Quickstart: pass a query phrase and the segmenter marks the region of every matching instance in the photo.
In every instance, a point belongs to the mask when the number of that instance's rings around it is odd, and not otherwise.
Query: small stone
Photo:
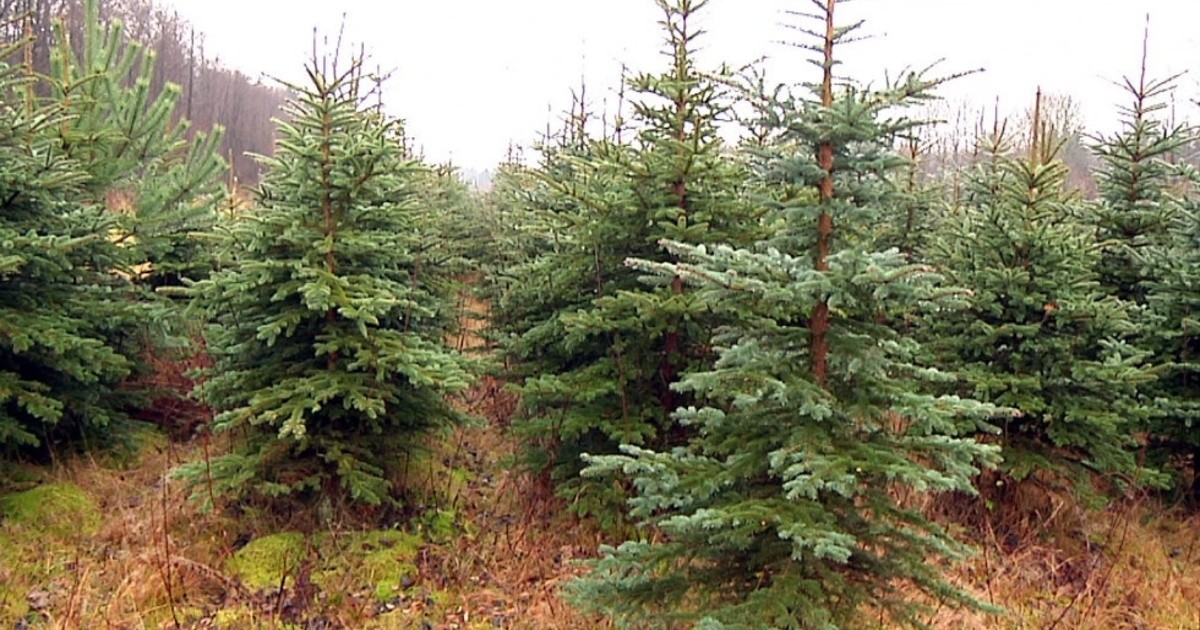
[[[40,612],[49,609],[51,596],[48,591],[40,589],[36,589],[28,592],[27,599],[29,609],[34,612]]]

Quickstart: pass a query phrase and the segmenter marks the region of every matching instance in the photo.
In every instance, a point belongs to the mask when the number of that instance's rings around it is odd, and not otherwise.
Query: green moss
[[[71,484],[51,484],[37,487],[27,491],[0,497],[0,522],[18,529],[59,537],[66,537],[78,534],[91,535],[98,531],[102,520],[99,508],[79,487]]]
[[[369,590],[379,601],[390,601],[401,591],[405,578],[416,575],[415,559],[423,541],[418,536],[391,530],[342,534],[336,537],[326,534],[315,535],[307,541],[301,533],[283,533],[256,539],[241,549],[227,562],[226,569],[251,589],[277,588],[287,574],[289,583],[294,578],[296,570],[311,550],[317,562],[312,568],[311,581],[326,591],[338,592],[348,588]]]
[[[238,578],[248,587],[254,589],[265,589],[278,587],[284,576],[294,577],[295,568],[301,563],[306,551],[305,537],[302,533],[289,532],[267,536],[253,540],[231,557],[226,564],[227,571]]]
[[[40,486],[21,492],[0,496],[0,625],[9,627],[28,614],[27,594],[31,588],[41,587],[68,573],[71,561],[80,555],[80,537],[90,536],[99,530],[102,516],[97,506],[79,487],[67,483]]]
[[[422,542],[419,537],[397,531],[374,531],[351,534],[342,538],[344,551],[335,555],[333,563],[323,571],[324,575],[314,578],[314,582],[345,583],[340,579],[348,575],[360,575],[359,585],[371,589],[377,601],[382,602],[390,601],[402,590],[404,579],[416,575],[417,571],[414,562]]]

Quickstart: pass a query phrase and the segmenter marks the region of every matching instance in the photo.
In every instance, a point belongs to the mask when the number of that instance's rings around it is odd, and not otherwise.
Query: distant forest
[[[257,183],[262,166],[246,154],[271,154],[273,146],[271,117],[276,115],[286,98],[284,90],[221,65],[212,52],[205,49],[203,36],[175,12],[161,7],[151,0],[102,0],[100,4],[101,18],[122,20],[128,38],[145,46],[156,57],[157,71],[153,76],[151,90],[156,96],[168,82],[180,85],[183,94],[176,115],[191,120],[193,130],[203,132],[218,124],[226,129],[220,153],[231,165],[232,173],[241,185]],[[0,0],[0,43],[11,45],[31,36],[31,45],[16,52],[17,59],[7,60],[17,65],[31,63],[35,73],[48,74],[52,69],[51,49],[56,19],[62,18],[73,46],[82,41],[85,15],[82,0]]]

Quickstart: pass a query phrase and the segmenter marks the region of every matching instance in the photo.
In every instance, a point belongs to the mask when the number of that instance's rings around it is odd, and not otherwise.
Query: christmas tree
[[[1138,331],[1131,341],[1152,352],[1158,379],[1143,389],[1144,404],[1156,407],[1147,425],[1153,446],[1149,459],[1156,465],[1171,467],[1191,456],[1194,477],[1197,447],[1200,443],[1200,404],[1193,389],[1196,343],[1191,314],[1197,301],[1193,277],[1197,270],[1195,219],[1191,202],[1185,193],[1198,181],[1195,169],[1178,158],[1197,138],[1196,129],[1164,120],[1178,76],[1160,80],[1148,79],[1145,51],[1139,77],[1123,81],[1132,103],[1122,109],[1122,126],[1115,134],[1098,137],[1095,149],[1101,160],[1098,181],[1102,196],[1089,218],[1096,227],[1103,253],[1100,265],[1100,285],[1108,292],[1141,307],[1137,314]],[[1195,494],[1200,486],[1189,480]]]
[[[1138,329],[1130,316],[1132,305],[1106,293],[1098,281],[1104,255],[1093,230],[1083,222],[1083,203],[1066,189],[1068,169],[1057,157],[1059,145],[1052,130],[1035,115],[1028,155],[1010,156],[1006,128],[999,124],[984,153],[993,157],[979,166],[959,214],[945,220],[931,254],[956,284],[972,288],[967,310],[931,317],[928,332],[937,357],[962,377],[957,392],[1020,411],[1015,417],[996,419],[1002,429],[1006,473],[1018,481],[1041,469],[1068,475],[1083,484],[1087,470],[1148,481],[1136,464],[1131,433],[1153,410],[1138,394],[1152,376],[1145,364],[1145,352],[1128,343]]]
[[[72,120],[63,109],[39,102],[32,93],[33,78],[25,75],[23,69],[0,64],[0,199],[4,200],[0,220],[0,341],[0,453],[11,456],[39,446],[44,452],[67,440],[106,438],[125,420],[130,399],[116,387],[132,369],[130,334],[120,326],[137,316],[130,288],[110,271],[120,266],[121,252],[108,238],[115,219],[89,192],[90,175],[67,152],[57,131]],[[0,58],[10,58],[13,49],[0,53]]]
[[[882,615],[891,624],[917,624],[921,605],[903,594],[900,583],[948,604],[973,601],[943,583],[935,558],[956,558],[965,550],[936,525],[895,499],[902,488],[926,492],[970,492],[980,466],[996,461],[996,450],[971,439],[993,407],[932,392],[948,376],[919,362],[920,344],[886,324],[903,313],[949,307],[954,291],[939,288],[938,276],[895,249],[875,252],[872,238],[879,220],[895,205],[889,180],[904,162],[891,153],[892,139],[914,125],[892,109],[925,97],[936,82],[913,74],[889,89],[874,91],[835,82],[835,46],[853,37],[857,26],[836,27],[833,0],[820,0],[812,33],[822,75],[812,94],[755,95],[763,111],[764,141],[756,150],[758,188],[773,190],[772,221],[785,225],[784,234],[751,248],[667,243],[669,250],[685,262],[636,261],[635,266],[662,279],[684,278],[702,302],[723,304],[725,326],[714,341],[719,357],[713,366],[688,372],[675,389],[704,403],[675,414],[693,438],[677,448],[654,450],[626,444],[623,455],[589,457],[588,477],[627,479],[637,491],[629,504],[642,525],[641,538],[607,550],[592,574],[573,587],[578,602],[628,623],[693,624],[697,627],[835,628]]]
[[[54,26],[56,45],[51,54],[51,72],[44,80],[50,102],[62,108],[68,118],[57,129],[64,152],[89,174],[86,190],[116,213],[117,225],[113,236],[123,252],[122,270],[136,282],[151,288],[179,284],[182,277],[204,276],[211,268],[211,259],[195,236],[212,228],[217,204],[222,198],[220,181],[226,167],[218,152],[223,130],[217,127],[210,133],[190,133],[190,123],[178,115],[180,86],[168,83],[157,95],[150,90],[156,73],[155,54],[128,38],[120,21],[101,21],[98,0],[84,2],[85,18],[81,40],[72,43],[64,20],[58,20]]]
[[[388,503],[394,496],[393,474],[405,454],[419,447],[426,432],[458,421],[445,396],[468,383],[461,358],[444,348],[445,300],[425,283],[437,273],[419,253],[440,236],[428,228],[425,167],[406,154],[400,124],[364,102],[370,93],[359,59],[340,70],[336,61],[314,62],[307,68],[311,84],[289,86],[297,96],[278,125],[279,140],[254,210],[224,226],[225,267],[191,289],[197,303],[212,319],[205,339],[216,364],[198,394],[217,411],[213,429],[245,437],[237,451],[212,462],[211,473],[218,490],[239,494],[345,497],[368,504]],[[193,479],[210,474],[200,464],[182,471]]]
[[[551,235],[540,240],[550,247],[535,260],[519,267],[524,280],[504,297],[497,316],[514,336],[508,350],[523,372],[521,432],[534,444],[558,480],[565,482],[576,510],[587,513],[612,510],[612,503],[587,500],[593,493],[612,494],[612,485],[578,480],[582,453],[613,453],[620,443],[664,445],[682,440],[685,432],[670,419],[674,410],[687,399],[673,388],[683,371],[712,361],[708,347],[715,307],[685,289],[682,276],[647,285],[623,262],[629,257],[666,261],[675,257],[657,244],[664,237],[690,243],[745,242],[758,223],[739,198],[743,168],[724,154],[716,123],[728,106],[719,84],[703,75],[695,65],[696,16],[706,2],[660,0],[670,67],[664,74],[632,76],[628,84],[635,97],[629,124],[636,135],[593,140],[586,136],[586,113],[578,112],[560,147],[547,152],[534,203]]]

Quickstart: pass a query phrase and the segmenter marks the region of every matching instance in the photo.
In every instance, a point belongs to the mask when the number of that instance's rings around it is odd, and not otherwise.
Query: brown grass
[[[1117,502],[1102,511],[1088,511],[1067,494],[1037,482],[1016,485],[1004,495],[1007,502],[986,510],[980,501],[968,502],[958,498],[960,518],[947,519],[943,504],[939,520],[969,524],[962,536],[979,546],[979,554],[949,571],[952,582],[982,601],[1004,609],[1000,616],[977,611],[940,609],[927,622],[935,628],[960,629],[1191,629],[1200,628],[1200,579],[1199,516],[1173,512],[1144,497]]]
[[[147,454],[136,467],[125,469],[106,466],[91,460],[76,460],[53,472],[46,481],[78,485],[97,503],[105,520],[95,536],[73,535],[65,539],[21,541],[28,549],[24,559],[30,564],[9,574],[9,586],[32,595],[43,594],[49,606],[42,613],[48,627],[69,628],[109,627],[114,628],[156,627],[184,609],[212,602],[228,592],[232,584],[218,569],[231,546],[233,525],[214,515],[200,515],[195,505],[187,501],[178,485],[165,477],[181,455],[194,456],[194,449],[158,448]],[[0,623],[11,625],[14,619],[0,619]]]
[[[486,619],[505,628],[587,628],[606,627],[600,620],[580,615],[560,598],[561,585],[584,572],[578,561],[594,556],[602,538],[588,524],[564,516],[561,502],[542,479],[514,470],[509,464],[517,452],[517,442],[504,430],[516,405],[515,397],[503,390],[503,382],[486,378],[463,400],[468,410],[487,420],[487,428],[462,429],[454,436],[461,463],[473,470],[487,471],[476,477],[453,503],[472,525],[468,534],[451,541],[438,553],[423,557],[422,576],[432,576],[435,585],[456,594],[445,627],[468,627],[472,620]]]
[[[291,527],[296,520],[265,513],[252,519],[216,511],[205,513],[185,496],[185,489],[166,475],[182,462],[201,460],[206,454],[200,438],[186,443],[161,442],[148,449],[134,466],[125,466],[85,459],[71,461],[47,476],[46,482],[77,484],[101,509],[104,523],[94,536],[76,536],[39,547],[32,540],[24,566],[0,568],[0,577],[14,593],[49,597],[40,617],[48,628],[172,628],[178,618],[181,627],[212,627],[221,611],[238,611],[236,620],[222,627],[283,628],[283,621],[319,622],[330,628],[420,628],[426,619],[436,628],[595,628],[604,624],[577,614],[559,596],[560,585],[582,571],[577,561],[592,555],[601,541],[586,525],[563,517],[560,502],[539,479],[509,469],[517,444],[503,429],[516,403],[498,381],[486,379],[463,398],[462,406],[488,420],[485,425],[459,429],[437,452],[436,478],[426,481],[425,495],[459,514],[460,529],[449,538],[428,543],[418,558],[419,575],[409,597],[397,602],[399,615],[378,607],[361,593],[315,593],[304,582],[302,566],[289,576],[282,593],[251,593],[222,570],[241,540]],[[468,470],[470,480],[460,487],[442,484],[445,470]],[[3,618],[0,626],[10,626],[18,620]]]

